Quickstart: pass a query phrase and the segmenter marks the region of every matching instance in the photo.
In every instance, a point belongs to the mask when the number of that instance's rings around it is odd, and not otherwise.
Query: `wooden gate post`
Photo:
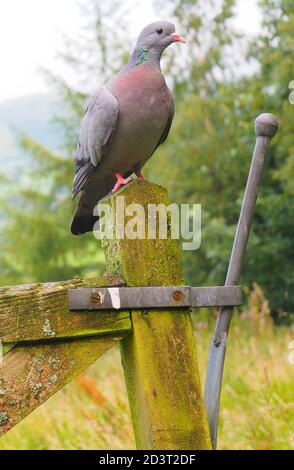
[[[139,449],[186,450],[210,449],[211,445],[200,383],[196,350],[189,310],[173,310],[131,311],[132,331],[121,342],[121,354],[137,446]],[[147,214],[148,204],[168,204],[167,193],[164,188],[146,181],[137,180],[112,197],[105,201],[115,210],[116,205],[120,204],[116,219],[112,226],[114,239],[103,241],[107,268],[110,273],[122,275],[128,286],[152,286],[183,285],[183,278],[181,264],[176,240],[169,239],[147,239]],[[139,204],[144,208],[146,216],[142,229],[146,231],[146,239],[116,239],[116,228],[121,229],[121,222],[129,223],[137,213],[121,216],[122,200],[120,196],[124,196],[124,206],[131,204]],[[167,228],[170,233],[170,219]],[[140,224],[143,218],[139,216]]]

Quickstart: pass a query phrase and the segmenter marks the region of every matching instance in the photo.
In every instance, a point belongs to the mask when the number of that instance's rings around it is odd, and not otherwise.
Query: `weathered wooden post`
[[[121,352],[137,447],[141,449],[170,449],[184,450],[210,449],[211,445],[200,383],[196,350],[189,309],[153,310],[131,311],[132,332],[121,341]],[[144,226],[146,235],[144,239],[115,238],[118,219],[113,224],[113,239],[103,241],[105,252],[107,269],[112,274],[121,274],[128,286],[156,286],[183,285],[183,277],[177,242],[169,237],[165,239],[147,239],[147,221],[145,216]],[[105,201],[115,211],[119,196],[124,196],[125,207],[133,203],[140,204],[147,214],[148,204],[168,204],[167,193],[164,188],[146,181],[135,181],[114,196]],[[129,217],[125,216],[122,222],[126,223]]]

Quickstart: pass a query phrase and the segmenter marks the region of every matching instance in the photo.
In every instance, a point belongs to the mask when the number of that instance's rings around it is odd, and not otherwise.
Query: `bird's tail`
[[[81,192],[81,194],[77,210],[72,222],[71,227],[71,233],[74,235],[81,235],[88,232],[92,231],[95,223],[99,220],[99,215],[93,215],[93,212],[96,205],[101,199],[109,194],[114,185],[115,181],[115,177],[111,175],[103,179],[103,184],[101,184],[98,191],[96,185],[96,190],[89,187]]]
[[[85,233],[93,231],[94,225],[99,219],[99,217],[97,216],[90,215],[86,216],[82,216],[78,214],[76,214],[72,222],[71,227],[71,233],[74,235],[81,235]]]

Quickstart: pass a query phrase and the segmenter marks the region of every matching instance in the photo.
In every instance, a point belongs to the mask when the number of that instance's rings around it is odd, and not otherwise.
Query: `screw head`
[[[90,301],[93,303],[98,304],[101,302],[101,298],[99,294],[100,293],[92,293],[90,297]]]
[[[173,299],[176,301],[181,301],[183,297],[183,293],[180,291],[174,291],[173,294]]]

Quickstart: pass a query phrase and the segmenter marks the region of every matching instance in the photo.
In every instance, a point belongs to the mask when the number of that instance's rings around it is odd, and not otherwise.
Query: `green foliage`
[[[275,312],[280,314],[294,309],[293,281],[293,251],[290,246],[294,236],[292,220],[294,220],[293,189],[293,140],[294,106],[289,103],[289,84],[294,76],[294,64],[289,50],[293,50],[294,6],[291,1],[262,1],[260,6],[263,14],[263,31],[254,43],[247,40],[247,60],[255,66],[256,72],[246,76],[235,72],[236,64],[243,58],[236,52],[241,39],[228,25],[234,10],[234,1],[216,2],[209,2],[212,9],[206,12],[207,3],[178,0],[169,4],[170,10],[176,17],[178,27],[189,40],[189,56],[182,59],[180,72],[176,76],[174,92],[176,97],[176,117],[170,137],[149,165],[148,172],[151,178],[167,186],[173,201],[179,202],[202,203],[202,244],[197,253],[183,252],[187,282],[195,285],[223,283],[236,224],[244,190],[255,139],[253,125],[255,117],[262,112],[271,112],[279,118],[281,127],[271,146],[261,189],[242,282],[250,284],[256,279],[264,287]]]
[[[266,109],[272,111],[279,118],[281,126],[279,131],[271,146],[267,167],[263,180],[263,187],[256,216],[255,228],[256,238],[251,240],[247,266],[246,276],[249,281],[256,279],[266,288],[266,292],[277,314],[282,315],[284,311],[293,311],[294,303],[293,285],[294,281],[293,268],[294,255],[291,247],[293,243],[294,233],[293,174],[294,156],[293,138],[294,106],[289,103],[289,84],[294,76],[294,65],[290,52],[294,50],[293,30],[294,26],[294,3],[287,0],[281,0],[277,2],[270,0],[262,0],[260,4],[263,16],[263,33],[251,48],[250,54],[257,59],[260,65],[260,72],[253,77],[248,92],[257,96],[256,103],[258,109]]]
[[[69,236],[69,225],[73,210],[73,204],[71,199],[72,161],[59,155],[53,154],[26,135],[21,135],[20,144],[35,158],[22,174],[22,186],[17,185],[12,181],[6,180],[6,199],[1,205],[5,217],[3,229],[1,235],[1,282],[6,284],[39,281],[49,281],[70,278],[80,273],[91,272],[97,273],[97,267],[103,261],[103,257],[97,255],[96,243],[93,237],[86,238],[82,245],[80,239]],[[85,244],[87,246],[86,257],[84,251]]]
[[[77,38],[64,38],[64,50],[61,54],[62,60],[85,81],[91,84],[82,91],[77,91],[62,79],[47,71],[47,75],[64,105],[61,109],[57,110],[54,120],[55,125],[59,124],[64,136],[64,142],[59,155],[53,153],[26,135],[20,135],[20,144],[29,156],[22,168],[21,184],[6,180],[1,183],[3,189],[0,200],[3,215],[0,221],[3,227],[0,237],[0,262],[1,284],[10,284],[59,280],[70,278],[76,275],[82,276],[102,272],[104,268],[104,256],[99,242],[89,233],[81,238],[73,237],[70,233],[70,224],[74,211],[75,204],[71,198],[71,190],[74,172],[73,157],[83,108],[88,97],[98,85],[117,71],[124,57],[124,47],[120,46],[124,24],[116,25],[116,35],[112,35],[113,26],[123,12],[117,0],[101,3],[94,0],[86,6],[81,7],[81,15],[86,21],[82,30]],[[106,25],[111,18],[112,28]]]

